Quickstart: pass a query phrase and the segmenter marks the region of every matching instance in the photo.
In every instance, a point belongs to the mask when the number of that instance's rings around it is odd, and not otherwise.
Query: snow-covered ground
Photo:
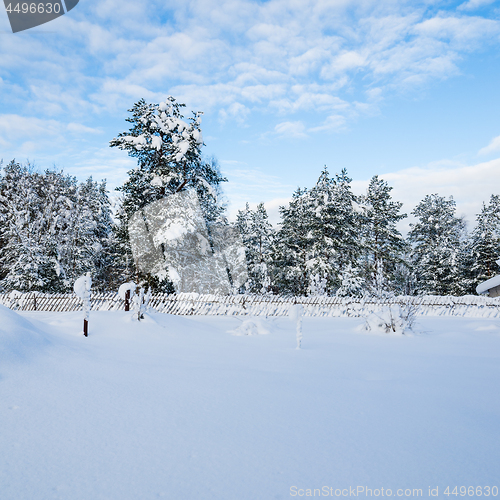
[[[269,330],[267,335],[232,335],[242,321],[233,317],[184,317],[154,314],[139,323],[123,312],[91,312],[88,338],[81,336],[82,313],[15,313],[0,305],[0,500],[201,499],[234,500],[283,499],[301,495],[346,496],[361,487],[377,490],[379,495],[406,496],[418,488],[427,499],[431,486],[443,499],[446,486],[500,486],[500,320],[455,318],[419,318],[420,333],[411,336],[366,333],[359,328],[364,321],[351,318],[304,318],[302,349],[297,351],[295,325],[289,318],[277,318],[248,331]]]

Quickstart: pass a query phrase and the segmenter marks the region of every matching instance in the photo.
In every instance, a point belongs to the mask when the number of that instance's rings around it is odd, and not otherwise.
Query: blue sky
[[[425,194],[454,195],[460,212],[473,224],[474,215],[491,194],[500,194],[500,2],[484,0],[455,1],[323,0],[199,0],[189,1],[82,0],[70,13],[43,26],[12,35],[5,11],[0,11],[0,156],[4,161],[29,159],[42,169],[55,166],[82,179],[92,174],[95,179],[107,178],[111,189],[123,182],[134,163],[123,151],[108,147],[109,140],[126,129],[127,109],[140,98],[159,103],[169,94],[187,105],[187,110],[202,110],[206,155],[215,155],[229,181],[225,187],[231,215],[246,202],[264,201],[273,219],[297,186],[312,187],[325,163],[333,173],[347,167],[356,193],[363,193],[369,179],[377,173],[394,186],[394,195],[409,213]]]

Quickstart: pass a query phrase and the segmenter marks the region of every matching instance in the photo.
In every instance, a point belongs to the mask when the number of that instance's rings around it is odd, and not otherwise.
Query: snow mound
[[[304,315],[304,307],[300,304],[295,304],[293,305],[292,305],[289,311],[288,315],[292,320],[297,321]]]
[[[233,335],[239,336],[250,335],[261,335],[270,334],[272,329],[270,324],[266,321],[262,319],[258,318],[251,318],[245,320],[235,329],[228,331]]]
[[[131,298],[136,288],[136,284],[132,282],[121,284],[118,290],[118,296],[123,300],[125,300],[125,295],[127,291],[130,291]]]
[[[37,352],[50,344],[46,334],[42,331],[37,329],[32,323],[15,312],[0,304],[0,361],[12,361],[18,359],[23,359]]]
[[[74,291],[77,296],[82,299],[86,298],[87,291],[89,290],[91,285],[91,281],[90,276],[85,275],[80,277],[75,281],[74,286]]]

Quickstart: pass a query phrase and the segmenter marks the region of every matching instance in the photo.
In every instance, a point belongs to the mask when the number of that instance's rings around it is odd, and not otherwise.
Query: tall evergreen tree
[[[331,216],[331,205],[335,196],[335,181],[331,179],[326,165],[320,175],[315,185],[308,193],[310,208],[310,227],[312,239],[311,255],[308,266],[309,284],[309,293],[313,295],[321,295],[329,293],[339,285],[338,276],[339,267],[336,258],[337,254],[335,242],[333,238],[336,228],[331,225],[336,223]]]
[[[109,270],[110,280],[110,285],[111,289],[118,289],[121,284],[133,281],[136,277],[136,272],[132,250],[130,245],[128,227],[128,218],[123,208],[123,200],[118,199],[115,204],[114,210],[115,222],[112,227],[111,246],[110,251],[112,264]]]
[[[250,210],[248,202],[244,211],[239,211],[237,218],[237,226],[242,237],[245,248],[248,271],[248,281],[244,290],[253,293],[269,293],[271,290],[271,257],[274,231],[272,226],[268,219],[267,212],[263,203],[259,204],[255,211]]]
[[[201,128],[201,112],[194,113],[186,122],[180,110],[186,105],[177,103],[172,96],[164,102],[159,104],[150,104],[141,98],[129,111],[133,115],[125,120],[131,124],[130,130],[122,133],[110,142],[110,146],[125,150],[138,161],[138,167],[128,172],[129,178],[119,190],[124,193],[123,207],[128,217],[145,206],[168,195],[189,187],[195,188],[202,198],[209,196],[216,198],[216,190],[221,182],[227,181],[221,175],[215,160],[203,161],[201,153],[203,142]]]
[[[316,185],[311,191],[314,207],[313,217],[311,221],[314,241],[314,271],[327,276],[327,289],[330,294],[334,293],[342,284],[342,276],[349,266],[349,273],[357,274],[358,262],[361,252],[360,221],[359,215],[353,208],[356,199],[351,189],[351,181],[345,168],[331,180],[325,167]]]
[[[132,215],[149,204],[170,195],[189,188],[196,190],[209,232],[212,225],[218,223],[226,224],[223,207],[219,201],[220,185],[226,180],[221,174],[215,159],[203,160],[201,153],[203,142],[201,130],[201,112],[194,113],[186,122],[181,112],[185,105],[179,103],[172,97],[168,97],[166,101],[159,104],[151,104],[142,99],[136,103],[129,111],[131,115],[127,120],[131,125],[130,131],[121,133],[110,142],[110,146],[125,150],[138,161],[138,167],[128,172],[129,177],[122,187],[118,188],[123,193],[122,206],[123,210],[118,214],[120,229],[116,235],[122,239],[121,244],[125,256],[130,255],[127,226],[129,220]],[[165,278],[160,288],[164,291],[171,290],[171,283]],[[155,277],[147,275],[143,279],[156,285]]]
[[[273,269],[273,283],[281,294],[300,296],[307,295],[310,287],[311,271],[311,260],[313,256],[314,237],[312,225],[314,214],[314,206],[307,190],[298,188],[293,194],[289,205],[280,207],[280,211],[282,220],[281,227],[277,232],[272,255]]]
[[[402,284],[397,282],[400,271],[399,266],[404,263],[403,256],[407,246],[401,234],[396,227],[397,223],[407,216],[401,213],[402,203],[393,201],[390,193],[392,189],[387,183],[375,175],[371,180],[365,196],[361,197],[361,202],[364,209],[362,213],[363,257],[363,267],[364,275],[369,287],[375,289],[380,286],[381,282],[385,282],[388,288],[402,293]]]
[[[496,262],[500,257],[500,196],[496,195],[492,195],[488,205],[483,204],[482,210],[476,217],[477,224],[472,232],[468,246],[470,257],[467,263],[471,272],[469,285],[466,289],[468,293],[474,293],[476,285],[494,276],[499,273],[499,267]]]
[[[458,258],[461,244],[465,235],[465,224],[462,218],[455,216],[456,204],[452,197],[447,200],[443,197],[434,194],[426,196],[412,212],[419,220],[415,223],[410,225],[409,241],[413,246],[411,254],[411,258],[415,274],[417,292],[422,294],[449,295],[460,293],[458,282],[459,263]]]
[[[353,209],[355,198],[351,190],[351,181],[345,169],[331,179],[325,166],[316,184],[311,190],[299,190],[294,194],[289,207],[281,207],[282,225],[276,236],[276,242],[274,255],[275,273],[281,292],[303,295],[310,293],[326,293],[332,295],[342,284],[344,271],[355,276],[359,275],[358,264],[360,253],[360,217]]]
[[[107,290],[115,289],[117,284],[116,277],[113,272],[115,265],[114,247],[116,243],[113,229],[114,225],[111,206],[106,187],[106,181],[96,182],[90,177],[84,182],[79,185],[77,193],[77,206],[81,212],[85,213],[87,220],[86,234],[80,242],[80,246],[85,246],[85,253],[92,261],[92,280],[94,289]],[[74,278],[84,274],[83,272]]]
[[[24,166],[12,160],[4,169],[0,182],[0,237],[2,242],[0,257],[2,288],[9,290],[15,289],[21,291],[42,290],[50,284],[47,278],[49,264],[49,258],[46,254],[46,247],[47,229],[44,218],[43,208],[35,184],[36,178],[29,165]]]
[[[13,161],[5,168],[0,180],[0,277],[3,288],[25,291],[63,292],[71,290],[74,280],[87,272],[98,275],[98,268],[105,274],[108,264],[106,257],[106,235],[111,232],[111,221],[107,208],[109,204],[104,183],[99,186],[90,179],[85,183],[78,185],[76,179],[59,172],[47,171],[41,175],[28,165],[23,166]]]

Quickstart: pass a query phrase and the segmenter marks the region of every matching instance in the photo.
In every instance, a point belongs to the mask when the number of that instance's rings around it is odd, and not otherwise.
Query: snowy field
[[[235,500],[281,499],[305,496],[365,496],[365,487],[373,490],[372,495],[406,497],[421,488],[423,497],[429,498],[429,486],[441,498],[457,498],[444,494],[446,486],[500,487],[500,320],[421,317],[417,326],[421,333],[409,336],[366,333],[360,329],[361,318],[304,318],[302,350],[295,350],[295,326],[289,318],[267,320],[268,335],[237,336],[227,332],[240,326],[240,319],[224,317],[183,317],[154,314],[138,324],[123,312],[92,312],[88,339],[80,335],[82,313],[15,313],[0,305],[0,500],[200,499]]]

